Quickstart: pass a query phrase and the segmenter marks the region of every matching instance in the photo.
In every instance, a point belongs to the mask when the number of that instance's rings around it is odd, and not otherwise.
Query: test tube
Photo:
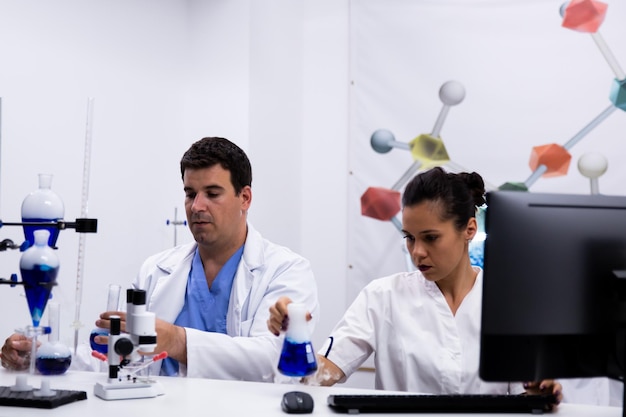
[[[120,291],[121,293],[121,286],[116,284],[110,284],[109,287],[108,292],[107,307],[107,311],[118,311],[119,307]]]
[[[116,284],[110,284],[108,289],[107,304],[106,311],[119,311],[119,301],[121,289],[121,286]],[[108,350],[108,346],[95,343],[95,337],[101,335],[108,335],[108,329],[96,328],[91,331],[90,338],[90,345],[92,349],[105,355],[107,354]]]

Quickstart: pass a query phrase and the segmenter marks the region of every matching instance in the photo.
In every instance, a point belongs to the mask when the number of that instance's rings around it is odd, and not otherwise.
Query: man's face
[[[244,187],[237,196],[231,183],[230,172],[218,164],[209,168],[195,169],[186,169],[183,176],[185,196],[185,207],[188,225],[197,243],[202,246],[211,246],[224,247],[242,243],[237,241],[243,227],[245,231],[246,213],[251,203],[251,190],[249,186]]]

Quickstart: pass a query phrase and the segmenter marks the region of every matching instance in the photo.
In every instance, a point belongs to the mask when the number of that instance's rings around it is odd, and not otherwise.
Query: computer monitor
[[[605,376],[623,380],[625,351],[623,327],[625,322],[626,276],[626,197],[595,195],[575,195],[506,191],[495,191],[487,194],[485,226],[486,235],[485,246],[480,364],[479,376],[485,381],[537,381],[545,379],[574,378]]]

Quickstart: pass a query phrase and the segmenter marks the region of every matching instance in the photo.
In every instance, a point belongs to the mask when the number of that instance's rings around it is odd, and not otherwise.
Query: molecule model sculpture
[[[599,194],[598,178],[604,174],[608,167],[607,159],[602,155],[598,153],[587,153],[579,158],[578,165],[579,172],[584,176],[590,179],[590,194]]]
[[[401,231],[401,226],[396,217],[401,208],[401,199],[400,190],[418,170],[445,165],[451,169],[459,171],[464,169],[452,162],[441,138],[440,133],[450,108],[461,103],[465,97],[465,90],[463,85],[456,81],[447,81],[440,87],[439,96],[443,106],[430,134],[421,134],[408,143],[398,142],[389,130],[381,129],[377,130],[372,134],[370,142],[373,149],[379,153],[386,153],[396,148],[410,151],[414,161],[406,171],[390,189],[379,187],[369,187],[361,197],[361,209],[362,215],[384,221],[391,221]]]
[[[510,190],[527,191],[540,177],[552,177],[566,175],[571,161],[569,150],[617,109],[626,110],[626,76],[600,33],[599,28],[603,22],[607,11],[607,4],[593,0],[572,0],[561,6],[560,12],[563,19],[562,26],[569,29],[585,33],[589,33],[608,63],[615,75],[609,96],[611,104],[568,141],[562,146],[554,143],[534,147],[532,150],[529,165],[533,171],[527,180],[522,183],[514,182],[508,182],[500,186],[500,190]]]

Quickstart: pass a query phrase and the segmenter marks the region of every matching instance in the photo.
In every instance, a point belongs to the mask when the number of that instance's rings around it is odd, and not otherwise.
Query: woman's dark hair
[[[475,172],[469,173],[448,173],[438,166],[429,170],[419,173],[406,185],[402,199],[402,207],[413,206],[428,201],[439,203],[442,209],[441,214],[443,220],[454,220],[455,225],[458,230],[463,229],[471,217],[475,217],[477,207],[482,206],[485,202],[484,193],[485,195],[484,182],[481,176]]]
[[[198,169],[209,168],[217,164],[226,170],[230,171],[231,181],[237,196],[245,186],[251,186],[252,178],[251,165],[247,156],[243,150],[229,140],[219,137],[205,137],[194,143],[184,154],[180,162],[181,176],[184,176],[185,169]]]

